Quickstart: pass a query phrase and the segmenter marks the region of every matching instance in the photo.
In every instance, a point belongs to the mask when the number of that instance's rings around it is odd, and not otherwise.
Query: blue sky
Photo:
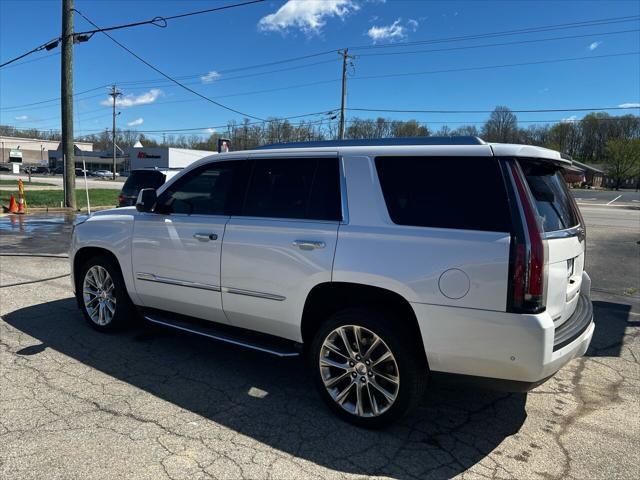
[[[640,1],[483,2],[479,1],[327,0],[275,0],[245,7],[169,21],[166,29],[148,25],[113,32],[113,36],[151,63],[172,76],[183,77],[190,87],[234,109],[262,118],[290,116],[333,109],[339,105],[341,60],[336,52],[264,68],[232,71],[239,68],[346,47],[378,47],[350,49],[356,55],[349,79],[348,107],[407,109],[486,110],[500,104],[516,109],[601,107],[640,103],[640,22],[636,21],[481,39],[407,46],[402,43],[430,40],[640,14]],[[241,116],[209,103],[171,84],[99,33],[88,42],[75,46],[75,92],[92,91],[75,96],[75,135],[103,130],[111,125],[110,108],[104,85],[116,82],[124,93],[117,125],[145,130],[162,130],[223,125]],[[59,126],[59,101],[23,106],[59,96],[60,58],[58,49],[31,55],[18,64],[0,70],[0,124],[56,130]],[[0,2],[0,57],[4,62],[60,34],[61,1],[4,0]],[[75,7],[102,27],[209,8],[236,1],[99,1],[77,0]],[[487,113],[445,114],[382,113],[386,117],[398,119],[416,118],[437,130],[444,121],[454,128],[462,122],[480,125],[487,117]],[[582,117],[582,112],[517,114],[521,121],[540,121]],[[576,38],[434,52],[423,51],[562,37]],[[489,66],[554,60],[588,56],[583,60],[512,67],[475,69]],[[75,15],[76,32],[93,28],[83,19]],[[468,70],[368,78],[399,74],[463,69]],[[376,117],[376,113],[349,112],[349,116]],[[637,54],[599,58],[594,57],[631,52]],[[393,55],[369,55],[365,54],[398,52]],[[638,109],[611,114],[639,113]],[[390,42],[396,47],[379,47]]]

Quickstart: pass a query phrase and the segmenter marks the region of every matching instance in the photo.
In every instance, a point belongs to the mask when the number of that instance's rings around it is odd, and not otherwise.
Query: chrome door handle
[[[321,241],[300,240],[296,240],[292,242],[293,246],[298,248],[302,250],[306,250],[321,249],[326,247],[325,242]]]
[[[218,236],[217,234],[213,233],[195,233],[192,237],[200,241],[204,241],[217,240]]]

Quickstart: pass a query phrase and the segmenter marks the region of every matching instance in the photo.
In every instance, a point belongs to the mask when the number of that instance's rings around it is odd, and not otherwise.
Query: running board
[[[295,357],[300,355],[301,345],[295,342],[268,335],[206,321],[195,319],[181,315],[168,312],[153,312],[143,312],[145,319],[154,324],[179,330],[207,337],[218,341],[266,353],[280,357]]]

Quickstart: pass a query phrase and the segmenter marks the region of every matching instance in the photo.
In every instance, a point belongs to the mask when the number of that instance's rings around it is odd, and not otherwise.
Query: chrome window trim
[[[279,301],[283,301],[287,298],[280,295],[254,291],[250,290],[241,289],[230,287],[222,287],[222,292],[225,293],[240,295],[248,296],[252,297],[272,300]]]
[[[341,203],[342,219],[340,223],[343,224],[349,224],[349,214],[348,205],[347,190],[346,175],[344,161],[344,157],[340,155],[339,160],[340,189]]]
[[[135,274],[138,280],[147,281],[178,286],[193,288],[217,292],[221,291],[221,287],[214,285],[175,279],[166,277],[159,276],[149,273],[139,272]]]
[[[566,229],[548,232],[543,233],[543,238],[546,239],[569,238],[570,237],[579,236],[584,232],[584,227],[580,224],[573,227]]]

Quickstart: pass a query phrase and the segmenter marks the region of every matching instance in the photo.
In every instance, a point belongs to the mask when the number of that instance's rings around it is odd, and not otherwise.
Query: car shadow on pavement
[[[632,308],[631,304],[625,303],[616,303],[605,301],[593,301],[595,328],[591,344],[585,355],[594,357],[601,356],[620,356],[627,327],[640,326],[640,322],[631,319],[631,312]]]
[[[140,325],[129,331],[117,334],[101,334],[90,328],[83,319],[73,299],[69,298],[17,310],[4,316],[5,323],[43,343],[33,348],[16,349],[15,355],[34,355],[52,349],[88,366],[229,429],[283,452],[330,469],[351,474],[387,476],[400,479],[419,478],[449,478],[484,460],[489,471],[496,468],[495,461],[486,456],[511,456],[519,453],[497,449],[505,438],[518,432],[525,419],[526,394],[497,392],[446,385],[437,385],[431,389],[417,411],[390,428],[378,431],[359,429],[341,421],[328,411],[316,393],[300,359],[281,359],[237,348],[192,335]]]

